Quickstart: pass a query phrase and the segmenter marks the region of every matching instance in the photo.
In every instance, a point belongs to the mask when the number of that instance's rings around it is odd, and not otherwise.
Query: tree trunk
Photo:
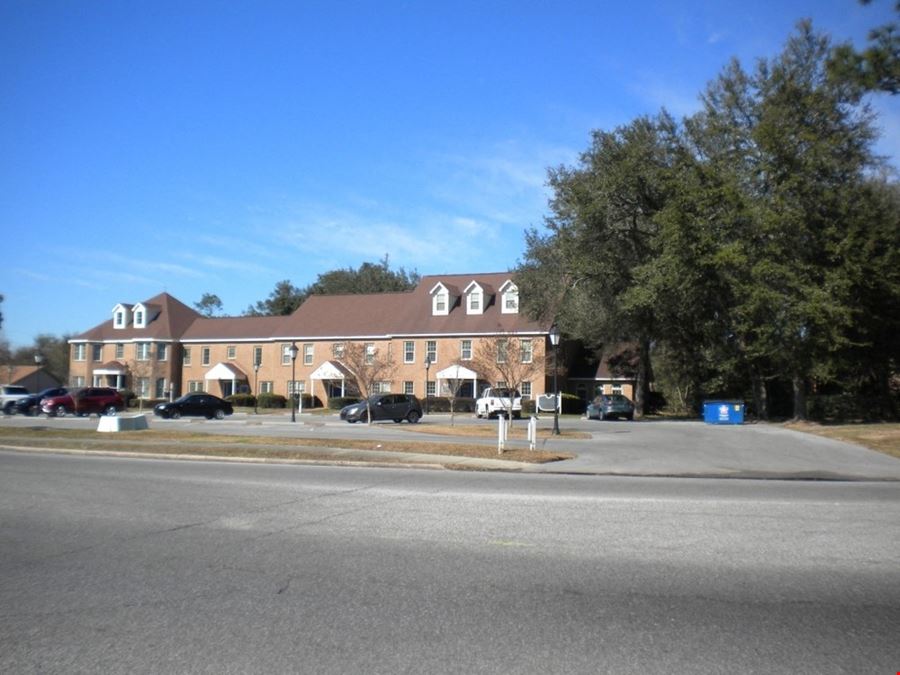
[[[794,375],[792,380],[793,388],[793,418],[797,420],[807,421],[807,418],[806,378],[800,375]]]
[[[768,405],[766,381],[757,373],[753,373],[752,380],[754,402],[757,418],[761,420],[768,420]]]
[[[647,412],[649,400],[650,376],[651,372],[650,353],[650,340],[643,337],[640,341],[640,348],[637,380],[635,394],[635,417],[642,418]]]

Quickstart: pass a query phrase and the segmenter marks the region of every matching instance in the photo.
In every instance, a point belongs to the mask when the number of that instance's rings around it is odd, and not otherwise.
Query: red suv
[[[120,394],[115,389],[91,387],[82,389],[59,396],[44,398],[41,402],[41,411],[50,416],[64,416],[68,414],[88,415],[92,414],[103,415],[113,415],[125,409],[125,404]]]

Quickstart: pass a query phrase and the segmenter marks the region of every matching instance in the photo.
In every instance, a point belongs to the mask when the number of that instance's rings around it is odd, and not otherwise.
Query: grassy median
[[[403,457],[387,457],[375,454],[383,452],[425,454],[434,455],[436,464],[442,464],[440,456],[502,460],[540,464],[572,458],[572,454],[526,449],[509,449],[499,456],[495,446],[461,442],[387,441],[288,438],[253,436],[218,435],[194,432],[151,429],[111,434],[88,430],[52,429],[45,427],[0,428],[0,443],[9,446],[75,450],[87,450],[257,459],[286,460],[319,460],[370,461],[402,463]]]
[[[838,440],[857,444],[895,457],[900,458],[900,423],[824,424],[805,422],[789,422],[784,425],[788,428]]]

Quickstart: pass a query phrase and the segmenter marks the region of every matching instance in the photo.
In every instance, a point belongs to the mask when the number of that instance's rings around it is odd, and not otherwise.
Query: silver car
[[[611,395],[598,395],[591,404],[587,405],[587,418],[601,420],[623,418],[633,421],[634,413],[634,406],[632,402],[622,394],[613,394]]]

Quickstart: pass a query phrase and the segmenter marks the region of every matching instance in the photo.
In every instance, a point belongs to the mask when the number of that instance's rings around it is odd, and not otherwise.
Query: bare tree
[[[439,393],[449,400],[450,418],[451,426],[454,426],[454,406],[460,390],[463,384],[471,378],[464,377],[460,374],[463,369],[468,369],[458,359],[452,365],[443,372],[446,374],[453,371],[454,376],[441,378],[441,388]]]
[[[507,388],[520,391],[523,383],[531,381],[537,376],[543,377],[545,370],[544,353],[537,359],[534,351],[535,341],[531,338],[524,338],[509,334],[501,334],[494,337],[480,339],[477,344],[472,364],[482,377],[491,381],[492,385],[500,383]],[[513,421],[513,396],[508,398],[508,420]]]
[[[140,385],[141,380],[146,380],[148,393],[151,391],[153,384],[153,377],[155,370],[155,365],[151,351],[151,343],[135,343],[134,347],[135,351],[134,357],[128,362],[127,367],[130,372],[131,386],[132,391],[138,399],[139,411],[143,413],[143,406],[145,398],[144,393]],[[143,355],[144,358],[140,358],[138,352],[141,349],[147,350]]]
[[[367,423],[371,424],[372,418],[369,401],[370,396],[379,391],[382,382],[390,382],[396,369],[396,365],[389,350],[381,349],[373,342],[348,342],[343,345],[343,352],[339,360],[351,375],[352,381],[361,396],[366,400],[367,412]]]

